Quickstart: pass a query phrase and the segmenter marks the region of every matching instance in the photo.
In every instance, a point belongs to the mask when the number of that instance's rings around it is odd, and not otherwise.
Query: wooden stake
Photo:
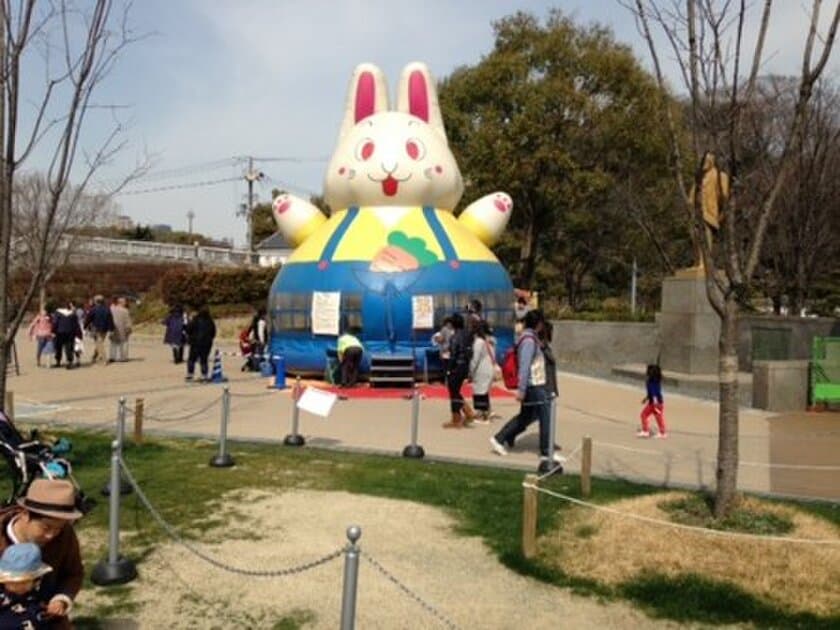
[[[143,426],[144,404],[144,398],[136,398],[135,402],[134,423],[134,442],[139,445],[143,443]]]
[[[580,480],[581,486],[581,495],[588,498],[591,494],[591,476],[592,454],[592,439],[588,436],[584,436],[582,446],[582,459]]]
[[[524,487],[523,492],[522,541],[522,549],[524,557],[528,559],[532,558],[536,555],[537,549],[536,544],[538,509],[538,499],[536,488]],[[534,486],[538,485],[538,477],[534,474],[527,474],[525,477],[525,483]]]

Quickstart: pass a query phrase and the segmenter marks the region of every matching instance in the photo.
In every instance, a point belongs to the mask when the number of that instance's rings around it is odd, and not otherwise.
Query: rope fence
[[[521,485],[524,488],[562,500],[566,502],[611,515],[643,522],[706,535],[759,541],[776,542],[783,542],[799,544],[826,545],[831,546],[840,545],[840,540],[826,540],[801,538],[781,536],[752,534],[743,532],[732,532],[682,524],[615,509],[579,499],[541,487],[537,484],[526,481]]]

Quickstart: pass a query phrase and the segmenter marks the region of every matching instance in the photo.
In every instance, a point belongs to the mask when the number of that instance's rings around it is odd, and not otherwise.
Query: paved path
[[[558,439],[567,455],[577,448],[585,434],[594,438],[593,470],[598,474],[695,487],[713,487],[717,432],[717,403],[665,393],[669,440],[640,440],[635,438],[642,388],[566,373],[559,374]],[[135,397],[144,397],[148,430],[193,435],[218,436],[220,385],[185,384],[183,366],[173,366],[168,347],[147,337],[131,340],[131,362],[71,370],[35,368],[31,345],[21,344],[22,374],[9,377],[9,389],[14,390],[18,419],[35,422],[62,421],[82,425],[112,424],[119,396],[126,396],[132,409]],[[744,490],[840,500],[840,413],[778,415],[751,409],[741,409],[739,486]],[[312,446],[399,454],[409,439],[411,404],[406,400],[340,400],[327,420],[301,413],[301,431]],[[488,439],[502,423],[454,431],[440,428],[449,411],[446,400],[422,400],[419,439],[429,457],[529,469],[536,465],[538,436],[534,425],[508,457],[498,457],[489,450]],[[270,380],[239,372],[240,359],[228,356],[224,360],[232,398],[230,437],[279,441],[289,432],[290,392],[269,390]],[[516,413],[517,405],[508,399],[494,402],[495,410],[506,418]],[[571,457],[566,469],[579,470],[579,457]],[[205,407],[207,411],[184,418]],[[235,351],[233,344],[222,349]]]

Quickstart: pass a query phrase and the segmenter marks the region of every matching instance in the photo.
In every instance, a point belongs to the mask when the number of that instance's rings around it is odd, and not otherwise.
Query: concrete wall
[[[810,360],[812,340],[816,336],[840,336],[840,320],[833,318],[809,318],[756,315],[745,315],[739,319],[739,338],[738,349],[740,369],[744,371],[751,371],[753,351],[752,346],[752,337],[753,329],[757,327],[773,329],[780,329],[788,331],[789,337],[789,352],[786,360]]]
[[[558,362],[571,363],[598,364],[608,366],[623,363],[649,363],[655,361],[659,352],[658,327],[656,323],[620,322],[597,322],[566,320],[553,321],[553,332],[552,349]]]
[[[773,411],[800,411],[807,408],[808,398],[808,361],[754,361],[753,367],[752,407]]]

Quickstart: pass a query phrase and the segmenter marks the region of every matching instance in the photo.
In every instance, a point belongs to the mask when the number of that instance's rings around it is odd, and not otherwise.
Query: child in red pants
[[[664,416],[664,403],[661,388],[661,382],[662,376],[660,367],[657,365],[647,365],[647,371],[646,388],[647,394],[641,403],[645,405],[640,415],[641,423],[641,430],[637,432],[637,437],[643,438],[647,438],[651,437],[649,421],[650,416],[653,415],[656,421],[659,431],[655,437],[660,438],[666,438],[667,434]]]

